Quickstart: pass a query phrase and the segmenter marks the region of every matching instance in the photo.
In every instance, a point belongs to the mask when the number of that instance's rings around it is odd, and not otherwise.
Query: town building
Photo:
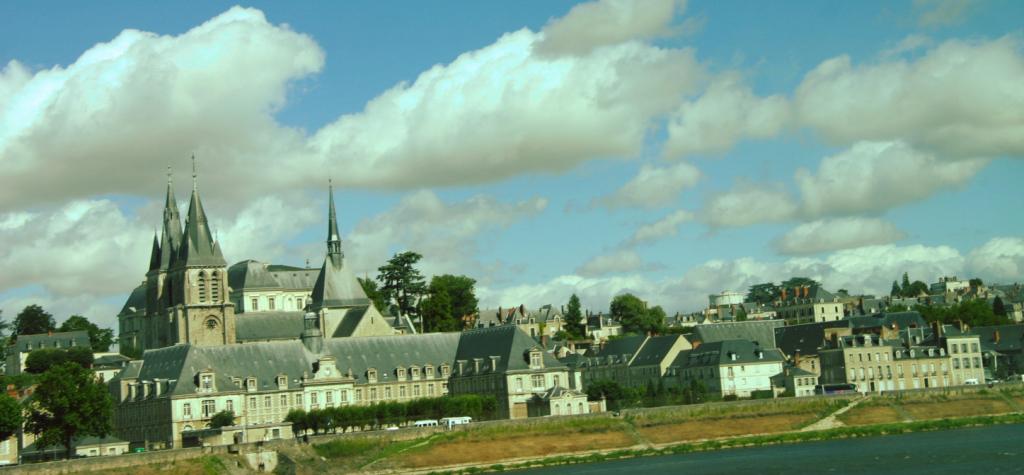
[[[30,352],[41,349],[67,349],[75,347],[92,348],[87,331],[74,331],[70,332],[52,332],[40,334],[20,335],[16,337],[14,343],[6,348],[5,374],[9,376],[21,374],[25,369],[26,361]]]
[[[677,379],[679,387],[687,387],[694,381],[702,383],[710,393],[743,398],[750,397],[753,393],[763,391],[775,391],[771,378],[783,371],[784,357],[778,349],[762,348],[749,341],[743,340],[725,340],[700,345],[691,350],[682,351],[670,366],[672,375]]]
[[[669,367],[680,352],[691,349],[691,344],[683,335],[674,335],[652,336],[641,335],[623,337],[608,341],[601,346],[592,349],[582,358],[573,358],[571,368],[574,379],[579,379],[584,387],[596,381],[609,380],[625,387],[642,388],[652,385],[658,386],[669,372]]]
[[[831,293],[818,286],[803,286],[792,288],[784,288],[780,290],[779,298],[775,305],[777,316],[793,324],[812,322],[839,321],[845,316],[844,304],[839,296]]]

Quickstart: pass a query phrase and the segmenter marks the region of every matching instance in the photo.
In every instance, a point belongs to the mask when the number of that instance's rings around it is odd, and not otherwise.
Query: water
[[[689,454],[639,458],[589,464],[559,466],[515,472],[532,475],[587,475],[630,473],[653,474],[796,474],[803,475],[825,473],[845,474],[854,473],[871,473],[930,474],[953,473],[968,475],[983,470],[985,475],[997,473],[1024,473],[1024,425],[1016,424],[910,434],[724,450]]]

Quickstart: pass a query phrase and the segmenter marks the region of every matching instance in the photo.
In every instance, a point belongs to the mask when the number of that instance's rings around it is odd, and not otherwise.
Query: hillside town
[[[5,352],[6,397],[34,408],[50,371],[83,368],[109,403],[110,424],[76,428],[69,440],[51,435],[61,428],[32,414],[2,442],[4,463],[53,459],[65,451],[86,457],[301,437],[327,426],[361,431],[422,425],[436,417],[506,419],[582,415],[635,407],[752,399],[817,397],[840,393],[885,393],[1019,382],[1024,372],[1024,293],[1019,283],[997,284],[942,275],[933,283],[894,281],[891,296],[860,295],[844,289],[832,292],[808,278],[752,286],[748,293],[725,291],[708,297],[707,307],[698,312],[668,316],[661,308],[628,293],[615,297],[608,310],[584,310],[576,297],[534,309],[521,305],[459,312],[458,292],[418,283],[422,299],[414,307],[400,290],[379,306],[381,289],[402,287],[382,269],[380,290],[372,281],[356,278],[347,265],[331,190],[326,211],[326,246],[321,268],[298,268],[249,260],[228,266],[209,226],[197,186],[193,187],[183,227],[172,184],[168,182],[160,235],[155,236],[144,282],[131,291],[118,317],[118,351],[109,351],[113,332],[105,330],[106,348],[95,345],[96,327],[80,317],[77,326],[37,334],[15,331]],[[440,294],[447,300],[444,313],[430,312]],[[15,322],[19,328],[29,323],[29,308]]]

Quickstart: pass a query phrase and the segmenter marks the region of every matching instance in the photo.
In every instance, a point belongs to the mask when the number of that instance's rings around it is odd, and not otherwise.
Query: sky
[[[612,297],[628,291],[671,313],[699,310],[709,295],[794,276],[814,277],[830,289],[882,295],[903,272],[930,283],[943,275],[983,278],[987,282],[1018,282],[1024,269],[1024,224],[1019,217],[1024,175],[1024,3],[1013,1],[918,0],[893,2],[603,0],[488,2],[260,2],[241,5],[217,2],[0,2],[0,309],[9,321],[27,304],[40,303],[60,321],[75,313],[116,329],[116,315],[133,287],[143,281],[170,171],[180,206],[186,206],[195,154],[198,190],[227,260],[319,266],[325,255],[327,183],[333,180],[347,263],[359,276],[371,276],[395,252],[417,251],[424,275],[463,274],[475,278],[482,307],[561,305],[575,292],[591,311],[605,311]]]

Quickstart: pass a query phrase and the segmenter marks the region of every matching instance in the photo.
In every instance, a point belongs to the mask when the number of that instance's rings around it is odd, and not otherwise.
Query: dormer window
[[[432,365],[426,365],[424,369],[425,374],[425,378],[433,378],[435,377],[435,373],[434,368]]]
[[[211,372],[203,372],[199,374],[198,382],[199,390],[202,392],[211,392],[215,391],[214,378],[214,374]]]
[[[530,366],[533,369],[543,368],[543,360],[541,352],[537,349],[532,349],[529,354]]]
[[[367,370],[367,378],[369,383],[376,383],[377,381],[377,371],[372,368]]]
[[[420,370],[420,368],[414,365],[411,369],[411,373],[413,381],[414,380],[419,380],[421,375]]]
[[[450,366],[449,366],[445,364],[441,366],[441,374],[443,378],[446,378],[450,376]]]
[[[277,384],[279,389],[283,390],[288,388],[288,380],[287,376],[283,375],[281,375],[277,377]]]
[[[406,377],[406,372],[405,368],[398,368],[397,371],[397,376],[399,380],[404,380]]]
[[[249,377],[246,381],[246,390],[250,392],[253,392],[257,390],[257,378],[253,377]]]

